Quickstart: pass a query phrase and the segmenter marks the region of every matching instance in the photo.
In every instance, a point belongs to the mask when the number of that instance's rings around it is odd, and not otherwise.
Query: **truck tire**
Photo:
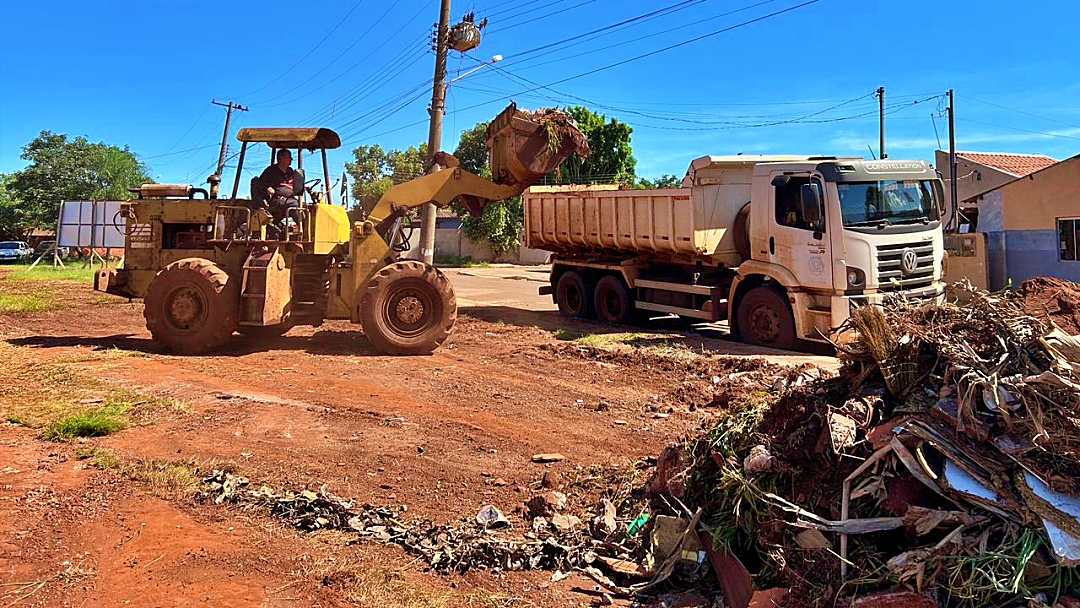
[[[567,270],[560,275],[555,290],[556,300],[560,313],[567,316],[578,318],[586,318],[590,315],[591,296],[585,282],[579,273],[574,270]]]
[[[200,258],[187,258],[171,263],[159,272],[148,287],[144,300],[144,318],[154,340],[173,352],[180,354],[198,354],[218,348],[229,339],[237,325],[238,304],[237,291],[230,283],[230,276],[212,261]]]
[[[622,279],[613,275],[606,275],[599,280],[595,288],[593,303],[597,319],[606,323],[617,324],[629,324],[634,312],[634,305],[628,288]]]
[[[445,341],[456,321],[456,298],[450,281],[435,267],[416,261],[401,261],[386,266],[371,279],[360,302],[359,314],[364,333],[372,344],[381,352],[393,355],[428,355]]]
[[[776,290],[766,286],[757,286],[745,293],[739,301],[737,315],[738,328],[741,339],[747,343],[781,349],[789,350],[795,347],[797,340],[793,315],[789,305],[783,294]]]

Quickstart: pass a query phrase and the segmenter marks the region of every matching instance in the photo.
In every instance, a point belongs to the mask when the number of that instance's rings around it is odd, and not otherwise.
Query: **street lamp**
[[[489,65],[492,65],[502,60],[503,56],[499,54],[495,54],[489,61],[482,62],[472,69],[448,81],[445,86],[448,88],[450,84],[462,79]]]
[[[491,59],[460,75],[449,81],[445,80],[446,48],[440,43],[437,56],[435,78],[433,85],[433,97],[430,114],[428,153],[432,156],[439,151],[446,94],[451,83],[458,81],[484,67],[502,60],[502,55],[494,55]],[[428,264],[433,263],[434,254],[436,211],[434,204],[428,203],[422,207],[421,220],[421,245],[420,250],[423,261]],[[449,9],[449,0],[444,0],[443,22],[440,26],[440,31],[445,31],[445,23],[448,19]],[[428,170],[429,172],[439,170],[433,162]]]

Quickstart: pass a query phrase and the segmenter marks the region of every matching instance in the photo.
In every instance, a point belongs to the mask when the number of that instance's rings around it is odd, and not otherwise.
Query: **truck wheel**
[[[212,261],[200,258],[187,258],[171,263],[159,272],[148,287],[144,302],[144,315],[147,327],[155,340],[171,351],[182,354],[196,354],[215,349],[227,341],[236,327],[238,307],[236,292],[229,283],[230,276]]]
[[[612,275],[603,276],[596,284],[594,296],[594,309],[599,320],[607,323],[618,324],[625,324],[629,323],[634,310],[628,287],[619,277]]]
[[[563,315],[580,318],[589,317],[591,300],[589,292],[583,279],[577,271],[568,270],[561,275],[556,286],[556,301],[560,311]]]
[[[737,314],[738,328],[742,339],[748,343],[782,349],[792,349],[797,342],[793,317],[790,307],[782,294],[770,287],[758,286],[749,290],[740,300]]]
[[[456,321],[456,298],[449,280],[437,268],[415,261],[403,261],[387,265],[371,279],[361,300],[359,312],[364,333],[375,347],[383,353],[395,355],[414,355],[429,354],[444,342]]]

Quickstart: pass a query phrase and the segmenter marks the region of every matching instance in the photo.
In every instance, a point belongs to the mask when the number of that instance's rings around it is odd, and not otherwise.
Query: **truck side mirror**
[[[791,175],[785,175],[781,174],[773,177],[771,181],[771,185],[775,188],[781,188],[787,185],[791,179]]]
[[[802,185],[800,191],[800,203],[803,220],[817,232],[821,231],[823,217],[821,185],[815,182]]]

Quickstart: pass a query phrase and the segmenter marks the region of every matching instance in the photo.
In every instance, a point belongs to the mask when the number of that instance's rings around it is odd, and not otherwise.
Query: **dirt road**
[[[376,355],[355,325],[330,323],[318,328],[297,328],[274,342],[255,344],[236,338],[225,351],[210,356],[182,357],[160,353],[143,326],[141,305],[93,293],[85,282],[37,282],[58,303],[50,310],[0,313],[5,390],[0,396],[0,480],[0,601],[22,605],[125,606],[298,606],[587,605],[591,596],[573,591],[593,584],[577,576],[552,584],[548,572],[429,574],[397,547],[357,543],[338,532],[300,533],[257,512],[192,501],[193,484],[201,472],[228,465],[258,483],[323,486],[340,496],[400,510],[403,518],[449,522],[474,515],[481,505],[496,504],[509,515],[536,490],[545,471],[555,470],[571,481],[597,465],[624,467],[656,453],[710,413],[683,398],[687,371],[654,362],[668,352],[701,358],[718,374],[733,365],[731,359],[691,353],[704,348],[744,355],[760,353],[741,345],[683,336],[663,328],[648,334],[560,319],[548,300],[536,296],[534,274],[493,269],[450,271],[463,305],[453,336],[433,357],[395,358]],[[146,396],[131,403],[129,427],[106,436],[55,442],[41,440],[42,428],[12,413],[64,398],[60,376],[92,378],[78,403],[110,402],[117,387]],[[575,352],[580,343],[651,353],[649,357],[599,361]],[[831,364],[830,358],[771,353],[774,362]],[[534,464],[532,454],[559,451],[567,460],[551,465]],[[0,277],[0,292],[22,289]],[[146,409],[164,397],[168,405]],[[596,499],[571,493],[574,501]]]

